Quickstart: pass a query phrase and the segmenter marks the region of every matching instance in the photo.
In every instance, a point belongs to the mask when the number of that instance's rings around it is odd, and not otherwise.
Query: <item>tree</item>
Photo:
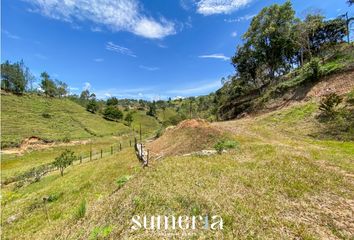
[[[119,120],[123,118],[123,114],[120,110],[113,106],[109,106],[107,107],[106,107],[103,113],[103,114],[106,119],[113,120]]]
[[[156,115],[156,104],[154,100],[153,102],[149,104],[149,109],[147,113],[147,115],[155,117]]]
[[[296,24],[299,20],[295,18],[295,13],[289,0],[282,5],[275,4],[265,8],[256,16],[254,17],[248,30],[244,35],[245,45],[255,52],[251,55],[257,59],[256,64],[259,66],[264,64],[266,68],[265,70],[266,76],[272,79],[289,71],[294,60],[294,56],[298,51],[297,44]]]
[[[349,5],[350,6],[354,4],[354,0],[347,0],[347,2]]]
[[[59,168],[61,175],[62,177],[64,173],[64,169],[70,165],[76,160],[76,155],[75,157],[74,152],[67,149],[57,157],[56,157],[54,162],[53,163],[54,166],[58,168]]]
[[[91,99],[91,101],[90,99],[86,106],[86,110],[92,113],[96,113],[99,109],[99,107],[97,101],[95,99]]]
[[[1,88],[6,89],[4,90],[10,91],[16,94],[21,94],[25,91],[28,80],[25,75],[26,71],[28,71],[28,68],[24,65],[23,61],[12,64],[8,61],[4,62],[6,63],[1,64]]]
[[[133,121],[133,116],[132,112],[130,112],[126,115],[125,120],[128,124],[128,126],[131,126],[131,124]]]
[[[59,97],[63,97],[67,95],[68,93],[68,85],[64,82],[58,80],[56,81],[57,89],[57,93]]]
[[[343,100],[340,96],[335,93],[330,93],[330,94],[326,96],[322,99],[320,103],[319,110],[321,110],[322,115],[326,117],[332,118],[336,115],[338,106],[342,101]]]
[[[47,72],[43,72],[42,74],[41,72],[41,79],[42,77],[40,88],[44,91],[45,95],[51,97],[55,97],[57,94],[57,87],[54,81],[52,80]]]
[[[80,99],[83,100],[89,100],[90,94],[89,90],[85,89],[87,90],[82,91],[80,95]]]
[[[118,104],[118,99],[116,97],[112,97],[106,100],[108,101],[106,102],[107,106],[117,106]]]

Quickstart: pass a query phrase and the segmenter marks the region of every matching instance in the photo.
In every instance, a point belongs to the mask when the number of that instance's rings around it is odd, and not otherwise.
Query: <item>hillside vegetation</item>
[[[110,238],[115,239],[157,239],[161,233],[141,231],[132,233],[130,229],[132,216],[149,214],[194,215],[216,214],[221,215],[224,221],[224,229],[220,231],[197,231],[190,236],[196,239],[204,238],[248,239],[259,238],[282,239],[350,239],[354,232],[351,223],[351,200],[354,196],[353,169],[354,144],[350,142],[316,139],[310,136],[322,126],[316,119],[318,113],[318,103],[313,101],[292,106],[254,118],[247,118],[234,121],[213,123],[213,127],[228,132],[239,142],[239,146],[235,151],[209,156],[171,156],[155,162],[145,171],[132,170],[138,163],[132,150],[128,150],[106,160],[97,167],[91,164],[73,167],[61,178],[58,173],[44,178],[43,181],[15,190],[5,189],[4,219],[19,213],[17,220],[6,225],[4,236],[13,239],[49,238],[92,239]],[[46,205],[51,223],[47,222],[44,208],[37,196],[60,196]],[[78,219],[75,214],[84,198],[86,201],[86,213]],[[114,188],[114,181],[124,176],[124,186]],[[68,191],[67,184],[77,182],[69,188],[80,189],[81,195],[75,190]],[[21,209],[29,209],[31,205],[34,210],[23,215]],[[105,177],[93,178],[100,173],[91,171],[103,172]],[[92,191],[92,184],[96,185],[94,194],[86,194]],[[172,234],[183,234],[178,229]],[[104,186],[105,190],[100,191],[100,186]]]
[[[68,99],[52,98],[37,96],[33,94],[20,96],[9,94],[2,94],[1,98],[2,118],[1,116],[2,148],[19,146],[23,140],[34,136],[44,141],[61,141],[80,140],[97,137],[127,134],[131,132],[130,128],[121,122],[117,122],[106,120],[99,115],[90,113],[83,107]],[[145,112],[135,111],[132,126],[138,129],[142,123],[143,133],[147,135],[152,134],[158,129],[159,124],[157,120],[145,114]]]

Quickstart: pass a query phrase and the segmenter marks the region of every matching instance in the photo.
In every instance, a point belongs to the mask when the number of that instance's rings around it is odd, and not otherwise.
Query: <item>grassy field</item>
[[[311,137],[313,132],[320,131],[322,126],[315,118],[319,104],[315,102],[308,102],[256,117],[226,122],[213,123],[214,126],[230,133],[240,143],[238,148],[222,155],[204,156],[174,156],[153,162],[149,168],[142,170],[131,149],[127,148],[121,153],[95,161],[71,167],[66,171],[64,177],[55,172],[43,178],[40,182],[28,185],[18,189],[9,186],[2,189],[3,225],[3,239],[152,239],[169,237],[179,239],[183,232],[179,231],[166,232],[130,231],[132,215],[221,215],[224,221],[224,229],[220,231],[197,230],[186,236],[190,239],[352,239],[354,235],[352,215],[354,194],[354,143],[334,140],[321,140]],[[44,206],[41,198],[53,195],[53,201]],[[117,179],[123,180],[124,185],[119,181],[121,188],[116,184]],[[12,215],[15,219],[12,223],[7,223]],[[45,211],[47,207],[48,218]]]
[[[1,95],[1,105],[2,113],[1,120],[2,124],[1,128],[2,136],[2,147],[18,146],[22,140],[30,137],[35,136],[48,141],[62,141],[66,139],[72,140],[79,139],[85,139],[97,136],[118,135],[130,132],[128,127],[123,124],[105,120],[97,114],[92,114],[88,112],[81,106],[67,99],[47,98],[39,96],[33,95],[16,96],[10,95]]]

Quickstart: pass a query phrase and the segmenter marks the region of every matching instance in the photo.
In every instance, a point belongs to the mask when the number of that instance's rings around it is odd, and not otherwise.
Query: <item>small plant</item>
[[[322,99],[320,104],[319,109],[321,111],[321,115],[322,115],[325,117],[331,118],[335,117],[338,112],[338,108],[337,110],[338,105],[342,102],[342,98],[335,93],[332,93],[326,96]]]
[[[111,226],[107,226],[103,227],[96,227],[92,230],[89,238],[90,240],[103,239],[108,237],[112,231],[113,230]]]
[[[42,117],[45,118],[49,119],[50,117],[51,119],[51,115],[48,113],[42,113]]]
[[[217,154],[222,154],[223,151],[227,149],[233,149],[237,147],[238,146],[238,142],[231,140],[226,140],[228,141],[222,140],[218,142],[214,145],[214,149],[219,153]]]
[[[131,124],[133,121],[134,120],[132,112],[131,112],[127,113],[127,114],[125,118],[126,123],[127,121],[128,126],[131,126]]]
[[[70,137],[68,136],[66,136],[61,140],[65,143],[69,143],[70,141]]]
[[[318,58],[314,58],[309,62],[307,67],[306,70],[307,75],[307,79],[311,81],[315,81],[319,79],[320,78],[322,74],[321,73],[321,67],[320,60]]]
[[[76,161],[76,155],[75,157],[74,152],[67,149],[65,151],[60,154],[61,155],[57,157],[53,163],[54,166],[59,168],[60,170],[61,176],[63,176],[64,170],[67,167],[72,164],[75,159]]]
[[[352,105],[354,105],[354,88],[347,96],[347,102]]]
[[[133,177],[129,175],[125,175],[121,177],[116,180],[116,184],[117,184],[119,189],[124,186],[124,185],[128,180],[132,178]]]
[[[84,217],[86,213],[86,200],[83,200],[80,204],[78,208],[76,210],[75,215],[75,219],[78,220]]]

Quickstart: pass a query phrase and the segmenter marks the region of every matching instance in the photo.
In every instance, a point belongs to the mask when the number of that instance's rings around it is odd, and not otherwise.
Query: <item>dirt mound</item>
[[[206,121],[201,119],[192,119],[183,121],[175,127],[170,127],[166,129],[163,135],[159,138],[147,144],[147,147],[150,151],[152,156],[154,157],[163,156],[161,157],[176,155],[180,155],[212,148],[217,141],[226,134],[213,126]]]

